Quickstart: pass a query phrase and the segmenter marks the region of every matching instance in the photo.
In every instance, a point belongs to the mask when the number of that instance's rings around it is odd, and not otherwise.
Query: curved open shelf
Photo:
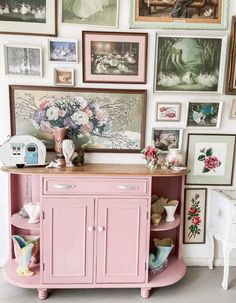
[[[175,216],[175,221],[171,222],[166,222],[163,218],[161,221],[159,225],[157,226],[151,225],[150,231],[151,230],[152,231],[164,231],[173,229],[179,226],[180,224],[180,216],[181,215],[177,214]]]
[[[149,279],[148,286],[153,287],[161,287],[170,285],[175,283],[179,281],[184,275],[186,271],[186,267],[182,259],[179,259],[175,256],[170,256],[168,259],[168,266],[162,273],[154,275],[150,273],[149,275]]]
[[[8,260],[5,264],[3,268],[3,274],[6,280],[10,283],[16,286],[26,288],[36,288],[40,287],[40,268],[39,264],[34,265],[30,268],[34,273],[34,275],[30,277],[19,276],[16,272],[16,269],[18,265],[16,259],[12,259],[14,260]]]
[[[17,213],[15,214],[13,214],[11,218],[11,224],[19,228],[23,229],[34,230],[39,231],[40,229],[40,223],[34,223],[36,224],[28,223],[29,218],[23,218]]]

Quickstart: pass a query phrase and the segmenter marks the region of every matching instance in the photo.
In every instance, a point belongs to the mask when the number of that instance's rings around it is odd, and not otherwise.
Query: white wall
[[[184,94],[153,94],[154,57],[155,53],[155,36],[156,30],[137,30],[140,32],[149,32],[148,59],[148,76],[146,85],[92,84],[82,84],[82,62],[81,34],[82,30],[100,30],[104,32],[105,28],[59,25],[59,32],[58,36],[62,38],[75,38],[79,40],[80,59],[78,65],[74,65],[76,72],[76,86],[83,87],[117,88],[136,89],[148,89],[148,95],[147,117],[146,132],[146,144],[150,144],[152,127],[171,127],[184,127],[185,119],[186,101],[191,100],[201,99],[208,100],[222,100],[224,103],[221,127],[217,132],[224,133],[235,133],[236,120],[228,120],[228,118],[232,97],[223,95],[210,95],[198,94],[192,95],[188,93]],[[0,106],[0,143],[4,141],[10,131],[9,105],[8,88],[8,84],[49,85],[53,85],[53,65],[47,61],[47,38],[44,37],[0,35],[1,46],[0,49]],[[3,45],[9,43],[17,43],[42,46],[44,51],[44,78],[36,79],[25,77],[20,77],[4,76],[4,66]],[[8,193],[8,175],[0,172],[0,266],[4,263],[8,254],[8,209],[7,205]],[[174,101],[182,103],[182,110],[181,121],[177,123],[157,123],[154,118],[156,101]],[[86,154],[86,162],[135,163],[144,163],[140,154],[97,154]],[[202,265],[206,265],[208,251],[207,242],[206,245],[184,245],[183,251],[185,259],[188,264]],[[129,0],[120,0],[120,4],[119,27],[116,31],[129,31]],[[230,0],[229,11],[229,29],[231,21],[231,15],[236,13],[236,1]],[[210,35],[217,35],[219,32],[229,36],[229,30],[227,31],[212,31],[206,32]],[[177,32],[172,30],[158,30],[158,32],[169,34]],[[187,131],[185,132],[183,147],[185,153],[186,145]],[[201,31],[190,30],[190,34],[195,35],[201,34]],[[236,188],[236,177],[235,175],[233,187]],[[210,210],[208,206],[207,211],[209,217]],[[186,33],[186,31],[178,31],[178,33]],[[218,257],[221,257],[221,253],[217,252]],[[236,254],[232,255],[236,259]]]

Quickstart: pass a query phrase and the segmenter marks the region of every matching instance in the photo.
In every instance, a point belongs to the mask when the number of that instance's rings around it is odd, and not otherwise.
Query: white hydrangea
[[[79,125],[84,125],[88,124],[89,120],[89,118],[85,112],[81,111],[78,111],[74,113],[71,117],[74,122]]]
[[[46,114],[49,120],[54,120],[54,121],[58,119],[59,115],[59,109],[57,107],[53,106],[52,106],[48,108]]]
[[[74,99],[78,102],[79,102],[80,105],[83,110],[87,105],[87,102],[83,97],[79,96],[75,96]]]

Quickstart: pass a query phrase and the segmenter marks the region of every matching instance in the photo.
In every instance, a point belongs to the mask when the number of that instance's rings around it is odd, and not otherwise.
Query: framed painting
[[[148,33],[139,33],[107,32],[82,31],[83,45],[83,82],[90,82],[113,83],[123,83],[142,84],[146,83],[147,55],[147,41]]]
[[[64,63],[62,62],[69,63],[77,63],[78,61],[78,41],[73,39],[68,40],[66,39],[49,39],[48,42],[48,58],[50,62],[57,62]]]
[[[180,121],[180,117],[181,103],[157,103],[156,108],[156,121],[167,121],[171,122]]]
[[[188,134],[187,153],[187,164],[186,166],[190,169],[190,173],[186,177],[186,184],[200,185],[228,186],[232,185],[235,150],[235,141],[236,135],[230,134]]]
[[[73,1],[69,0],[61,0],[60,3],[61,6],[59,10],[61,14],[61,22],[64,24],[77,24],[81,26],[85,25],[86,26],[112,27],[118,27],[119,0],[95,0],[97,1],[90,0],[86,0],[81,2],[81,0],[77,0]]]
[[[72,68],[67,68],[55,67],[54,70],[54,85],[59,86],[74,86],[74,69]]]
[[[0,34],[15,34],[29,35],[52,36],[57,36],[57,0],[34,0],[26,1],[4,0],[0,0]]]
[[[231,108],[229,118],[232,119],[236,119],[236,99],[233,99],[231,106]]]
[[[4,45],[5,67],[5,73],[8,75],[14,75],[33,76],[37,76],[42,77],[43,75],[42,52],[42,48],[37,46],[26,46],[20,45],[10,44],[8,45]]]
[[[207,188],[185,188],[185,201],[184,206],[185,204],[184,215],[184,231],[183,244],[205,244],[206,224],[206,215],[207,193]]]
[[[115,152],[138,153],[144,148],[145,142],[146,95],[146,90],[95,89],[87,88],[76,88],[33,86],[10,86],[11,135],[32,135],[44,142],[47,148],[52,150],[54,145],[52,134],[53,128],[67,127],[67,136],[72,139],[77,147],[86,144],[86,150],[94,152]]]
[[[227,29],[228,7],[229,0],[215,0],[213,1],[199,0],[131,0],[131,9],[130,28],[159,28],[182,29]]]
[[[219,128],[220,124],[222,111],[222,107],[223,103],[218,101],[212,101],[208,102],[204,101],[191,101],[189,102],[188,103],[188,107],[186,121],[186,127],[193,128]]]
[[[152,140],[154,143],[155,147],[159,149],[163,153],[167,153],[171,149],[176,149],[181,150],[182,146],[183,130],[183,129],[160,128],[159,128],[153,128],[152,136]]]
[[[214,93],[221,93],[222,89],[224,68],[224,62],[226,54],[226,36],[222,37],[207,37],[203,36],[199,37],[185,36],[167,36],[157,35],[156,59],[154,81],[154,92],[171,92]]]
[[[228,57],[227,73],[226,86],[225,93],[228,94],[236,94],[236,48],[236,16],[232,16],[231,31],[230,39],[230,43]]]

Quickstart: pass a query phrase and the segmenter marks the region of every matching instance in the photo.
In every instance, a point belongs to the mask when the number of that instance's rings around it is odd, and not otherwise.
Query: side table
[[[210,244],[208,265],[209,269],[213,269],[214,253],[214,238],[220,241],[222,245],[223,250],[224,266],[224,271],[222,285],[223,289],[226,290],[228,289],[229,267],[229,263],[230,253],[233,248],[236,248],[236,190],[217,190],[213,189],[211,192],[211,218],[210,225],[208,229],[209,243]]]

